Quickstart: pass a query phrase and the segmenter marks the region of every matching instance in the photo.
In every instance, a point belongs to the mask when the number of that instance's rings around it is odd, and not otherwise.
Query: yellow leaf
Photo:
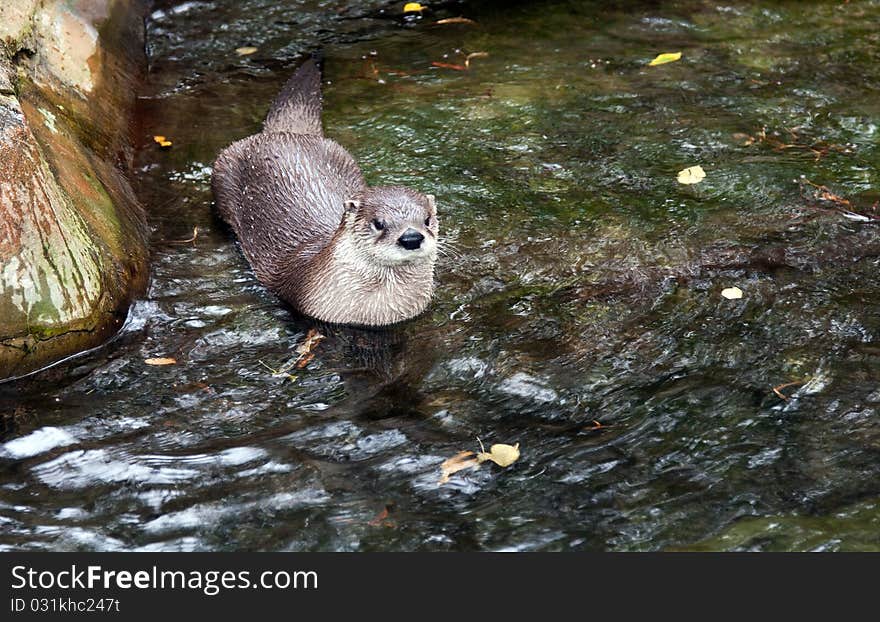
[[[695,184],[701,182],[707,175],[700,165],[697,166],[689,167],[678,172],[677,177],[678,183],[689,185]]]
[[[154,135],[153,138],[154,142],[159,143],[166,141],[166,137],[161,135]]]
[[[173,144],[172,141],[164,140],[159,142],[159,146],[162,148],[168,148]]]
[[[660,54],[647,64],[650,66],[655,66],[664,64],[676,61],[680,59],[683,54],[680,52],[676,52],[674,53],[664,53]]]
[[[404,4],[403,13],[420,12],[427,8],[423,6],[419,3],[413,2]]]
[[[160,366],[168,365],[172,365],[177,363],[176,359],[172,358],[149,358],[144,361],[147,365]]]
[[[469,468],[474,468],[479,466],[480,462],[477,458],[470,458],[474,455],[474,451],[463,451],[448,459],[441,464],[441,476],[438,486],[448,482],[451,475],[459,471]]]
[[[743,296],[743,292],[740,288],[736,287],[724,288],[721,293],[722,297],[730,300],[737,299],[741,299]]]
[[[520,455],[519,447],[519,443],[513,446],[505,444],[495,444],[491,446],[489,452],[482,452],[477,455],[477,461],[481,463],[487,460],[494,462],[502,467],[506,467],[512,464],[519,459]]]
[[[235,49],[235,52],[240,56],[244,56],[253,54],[258,51],[258,47],[248,46],[244,46]]]

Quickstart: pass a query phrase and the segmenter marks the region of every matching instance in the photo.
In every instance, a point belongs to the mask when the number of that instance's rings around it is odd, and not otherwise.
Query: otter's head
[[[356,246],[380,265],[392,266],[416,262],[432,262],[436,259],[437,247],[438,223],[434,195],[426,195],[405,187],[390,186],[368,188],[346,202],[343,224],[346,234],[350,235]]]

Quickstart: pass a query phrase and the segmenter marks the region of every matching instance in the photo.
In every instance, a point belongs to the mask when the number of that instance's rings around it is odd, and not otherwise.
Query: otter
[[[423,312],[432,296],[439,227],[434,197],[403,186],[368,186],[354,158],[340,145],[322,135],[321,69],[316,59],[309,59],[290,78],[270,108],[261,132],[233,143],[220,153],[213,166],[212,185],[219,214],[231,227],[258,280],[301,313],[329,323],[380,326],[405,321]]]

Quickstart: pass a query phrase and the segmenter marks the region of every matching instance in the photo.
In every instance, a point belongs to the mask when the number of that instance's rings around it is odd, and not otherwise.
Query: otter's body
[[[321,135],[320,72],[314,61],[307,61],[291,78],[271,108],[262,132],[234,143],[221,152],[214,165],[213,186],[219,212],[238,237],[240,244],[258,279],[301,312],[324,321],[350,324],[385,325],[411,318],[425,309],[431,299],[438,227],[433,197],[402,187],[368,187],[356,162],[344,148]]]

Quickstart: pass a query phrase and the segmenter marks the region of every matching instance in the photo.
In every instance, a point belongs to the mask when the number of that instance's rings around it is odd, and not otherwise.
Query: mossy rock
[[[147,278],[147,220],[125,177],[130,151],[128,127],[140,65],[140,24],[144,3],[106,0],[76,2],[76,9],[61,1],[21,3],[0,10],[0,87],[0,224],[0,379],[21,375],[102,343],[121,326],[132,298],[144,290]]]

